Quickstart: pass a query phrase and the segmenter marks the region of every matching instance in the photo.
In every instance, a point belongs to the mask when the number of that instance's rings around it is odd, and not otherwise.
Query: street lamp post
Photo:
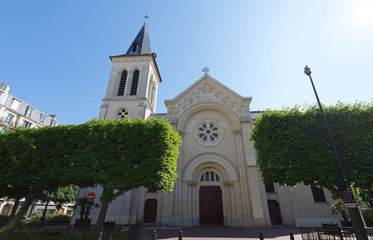
[[[310,68],[306,65],[304,69],[304,73],[309,77],[316,97],[322,116],[332,147],[334,153],[336,158],[343,181],[344,186],[347,191],[351,194],[352,200],[356,207],[352,208],[348,208],[351,218],[352,225],[357,239],[360,240],[368,240],[363,221],[359,210],[355,200],[353,196],[353,190],[348,179],[344,170],[342,162],[340,158],[339,153],[337,148],[330,130],[328,122],[325,115],[321,104],[315,87],[311,76],[311,72]]]

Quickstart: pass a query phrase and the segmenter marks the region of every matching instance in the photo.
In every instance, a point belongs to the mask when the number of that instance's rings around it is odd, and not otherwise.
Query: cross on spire
[[[209,74],[207,73],[211,70],[210,69],[206,67],[201,70],[206,74]]]
[[[145,16],[142,16],[145,18],[145,22],[146,24],[147,18],[150,18],[147,13],[147,11]]]

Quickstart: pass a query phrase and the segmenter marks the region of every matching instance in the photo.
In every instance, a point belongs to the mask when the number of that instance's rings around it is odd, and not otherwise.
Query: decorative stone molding
[[[116,64],[119,63],[129,63],[144,62],[150,62],[151,60],[152,59],[143,58],[140,58],[136,59],[116,59],[112,61],[112,62]]]
[[[187,110],[180,116],[180,120],[178,124],[177,129],[179,131],[183,131],[185,128],[186,123],[187,123],[189,118],[196,113],[205,110],[213,110],[219,112],[223,114],[229,118],[232,124],[234,130],[241,129],[241,124],[239,119],[233,111],[222,105],[215,103],[202,103],[200,104],[195,106]]]
[[[176,97],[174,102],[171,100],[165,100],[170,115],[177,115],[192,105],[197,104],[198,102],[207,101],[204,99],[209,98],[209,101],[218,102],[227,107],[240,114],[249,114],[250,112],[249,105],[252,98],[243,98],[231,93],[231,90],[225,87],[226,86],[222,87],[209,77],[208,76],[203,79],[204,83],[200,82],[200,84],[194,86],[189,89],[185,92]]]
[[[196,185],[196,182],[194,181],[187,181],[185,182],[189,185],[187,186],[192,186],[192,187]]]
[[[185,182],[191,181],[198,180],[200,176],[198,176],[199,170],[203,170],[207,169],[211,167],[218,170],[222,175],[220,181],[230,181],[234,182],[240,179],[238,171],[234,164],[230,160],[223,156],[216,153],[212,152],[210,153],[206,153],[200,154],[192,158],[186,165],[183,170],[182,175],[182,181]]]
[[[234,129],[233,132],[235,135],[243,133],[242,132],[242,130],[240,129]]]
[[[233,186],[234,183],[230,181],[224,181],[223,183],[226,188],[234,187]]]

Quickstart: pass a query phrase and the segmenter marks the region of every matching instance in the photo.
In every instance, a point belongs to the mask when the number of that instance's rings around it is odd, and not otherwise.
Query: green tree
[[[51,201],[55,203],[56,205],[57,211],[62,208],[63,204],[72,203],[76,200],[78,189],[79,187],[75,185],[70,185],[63,187],[59,187],[56,191],[51,194]]]
[[[93,120],[87,123],[79,125],[48,127],[37,129],[20,129],[1,135],[0,156],[0,186],[10,186],[16,189],[26,189],[26,198],[19,211],[7,226],[14,227],[26,212],[31,203],[44,192],[55,192],[59,188],[67,187],[72,184],[82,187],[101,185],[104,191],[101,197],[101,205],[100,214],[96,225],[99,230],[104,221],[109,202],[125,192],[141,186],[161,190],[165,192],[172,191],[176,177],[176,160],[178,156],[178,149],[181,142],[179,135],[173,131],[171,125],[164,120],[155,119],[148,121],[139,119],[133,120],[128,118],[121,120]]]
[[[94,166],[85,155],[80,154],[80,150],[85,149],[87,142],[81,141],[87,133],[76,126],[59,126],[57,127],[47,127],[40,129],[18,129],[4,134],[1,139],[3,143],[0,150],[2,161],[0,161],[0,186],[6,185],[15,188],[17,192],[21,189],[26,189],[25,194],[26,198],[20,209],[8,225],[8,227],[14,227],[20,220],[26,212],[28,208],[35,199],[41,196],[43,192],[54,192],[60,187],[65,187],[71,184],[82,186],[94,186],[93,178],[88,177]]]
[[[303,109],[297,107],[280,111],[264,111],[257,119],[251,135],[257,154],[257,163],[265,185],[274,182],[291,186],[302,182],[307,185],[314,184],[327,189],[337,198],[342,198],[342,193],[344,189],[340,174],[319,109],[317,106],[307,106]],[[324,110],[341,157],[347,175],[355,188],[369,190],[373,189],[373,170],[371,166],[373,159],[373,102],[369,103],[363,103],[347,104],[339,103],[335,106],[325,107]]]
[[[153,119],[149,121],[138,119],[132,120],[127,118],[122,120],[94,120],[89,123],[91,127],[91,133],[87,138],[90,143],[89,150],[93,155],[100,166],[101,172],[97,174],[97,183],[103,187],[103,193],[101,197],[101,207],[98,219],[96,223],[96,231],[94,239],[99,239],[99,231],[103,225],[108,207],[110,201],[130,190],[143,186],[143,187],[161,190],[165,192],[172,191],[176,177],[176,162],[179,152],[179,147],[181,143],[179,135],[174,131],[169,123],[164,120]]]

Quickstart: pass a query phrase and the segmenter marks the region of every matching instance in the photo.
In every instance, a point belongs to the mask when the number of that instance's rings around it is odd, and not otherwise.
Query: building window
[[[123,74],[122,72],[119,86],[118,93],[117,95],[119,96],[123,96],[125,91],[125,89],[127,78],[127,71],[123,71]]]
[[[206,120],[197,124],[195,132],[195,139],[201,144],[207,146],[212,146],[218,144],[222,139],[222,130],[218,125],[216,122]]]
[[[9,113],[5,121],[6,123],[10,124],[14,116],[10,114]]]
[[[275,191],[274,184],[272,183],[270,184],[265,185],[266,192],[269,193],[274,193]]]
[[[41,114],[40,117],[40,123],[44,123],[45,121],[45,115]]]
[[[130,90],[130,95],[136,95],[137,93],[138,84],[139,76],[139,72],[140,71],[136,70],[133,75],[132,81],[131,92]]]
[[[129,114],[127,109],[123,108],[122,108],[118,110],[117,114],[117,118],[121,118],[121,119],[125,117],[125,116],[129,116],[127,115]]]
[[[31,118],[31,117],[33,110],[31,107],[27,107],[27,109],[25,115]]]
[[[23,122],[23,126],[26,128],[30,128],[31,127],[31,123],[27,121],[24,120]]]
[[[315,202],[326,202],[325,193],[324,195],[323,189],[318,187],[314,185],[311,185],[311,190],[313,195],[314,201]]]
[[[51,120],[50,126],[56,126],[57,123],[53,120]]]
[[[13,97],[13,101],[11,107],[13,110],[17,110],[19,106],[20,102],[20,101],[14,98]]]
[[[201,175],[200,181],[207,182],[211,181],[212,182],[219,182],[220,180],[217,174],[212,171],[207,171]]]

